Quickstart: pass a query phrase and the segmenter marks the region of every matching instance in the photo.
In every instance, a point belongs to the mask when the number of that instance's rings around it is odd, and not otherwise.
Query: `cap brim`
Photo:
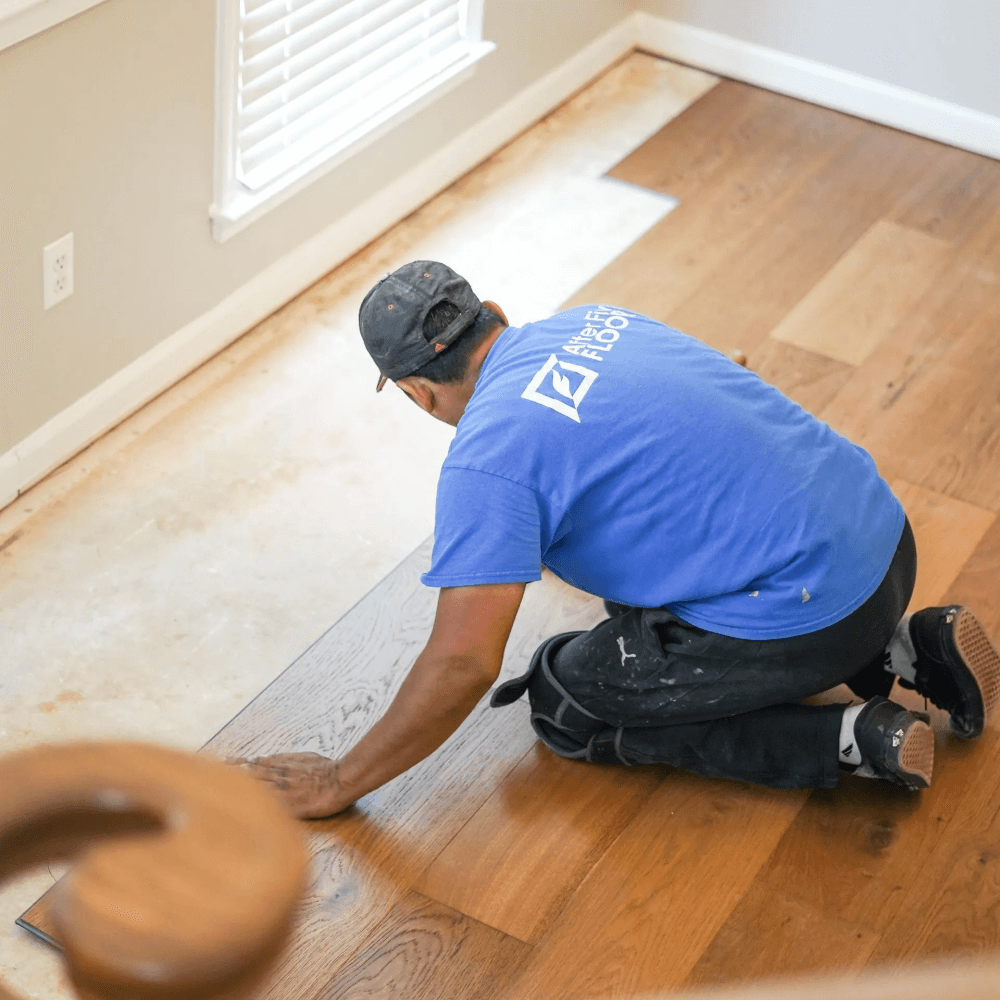
[[[388,380],[387,376],[381,375],[377,384],[376,392],[380,392]]]

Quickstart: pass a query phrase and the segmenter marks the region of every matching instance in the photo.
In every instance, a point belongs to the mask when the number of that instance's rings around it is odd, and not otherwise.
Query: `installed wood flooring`
[[[524,704],[494,712],[483,703],[445,748],[343,817],[306,825],[316,866],[294,946],[264,995],[275,1000],[360,997],[517,998],[620,997],[793,973],[869,966],[1000,947],[1000,737],[995,725],[973,745],[953,739],[937,711],[938,753],[933,788],[916,795],[880,782],[846,778],[835,791],[781,792],[697,777],[665,768],[610,769],[558,759],[532,739]],[[1000,163],[736,83],[724,81],[612,170],[613,176],[678,197],[681,205],[573,297],[572,302],[609,301],[647,313],[721,348],[746,350],[752,369],[871,452],[909,513],[921,555],[915,606],[960,601],[975,609],[995,637],[1000,629]],[[429,630],[435,596],[418,584],[427,549],[416,552],[241,713],[206,749],[241,754],[300,748],[335,754],[349,747],[387,704]],[[530,587],[506,658],[505,677],[519,672],[542,636],[588,626],[602,616],[598,603],[550,578]],[[48,924],[43,903],[25,916],[37,926]]]

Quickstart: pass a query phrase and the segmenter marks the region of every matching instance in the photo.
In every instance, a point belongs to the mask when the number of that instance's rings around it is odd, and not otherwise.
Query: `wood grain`
[[[678,771],[665,780],[588,875],[546,935],[540,940],[523,972],[503,995],[508,998],[557,1000],[570,997],[627,997],[675,988],[686,976],[745,892],[803,803],[806,793],[773,790],[708,779]]]
[[[902,503],[911,523],[917,547],[917,581],[908,611],[941,604],[950,586],[979,545],[980,541],[996,520],[995,514],[898,479],[891,483],[893,491]]]
[[[887,219],[909,228],[921,230],[940,239],[959,243],[976,230],[995,203],[1000,176],[996,160],[944,145],[936,145],[922,176],[909,192],[901,198],[887,215]]]
[[[517,971],[529,952],[528,946],[439,903],[424,898],[415,892],[408,892],[374,929],[371,935],[316,995],[321,1000],[417,1000],[453,996],[473,1000],[492,1000]]]
[[[289,951],[260,995],[291,1000],[313,996],[316,988],[408,890],[412,881],[446,846],[535,742],[524,709],[491,710],[485,698],[453,737],[422,764],[360,801],[357,807],[340,816],[306,825],[313,870]],[[430,632],[436,593],[420,584],[419,575],[429,566],[430,542],[419,548],[323,636],[205,746],[204,752],[224,756],[253,756],[288,750],[310,750],[335,756],[347,750],[384,711]],[[555,632],[588,627],[605,616],[600,602],[546,574],[544,580],[528,587],[507,648],[500,681],[521,674],[538,643]],[[23,918],[46,924],[47,918],[34,907]]]
[[[726,167],[710,174],[694,199],[684,201],[569,300],[568,304],[610,300],[669,323],[676,321],[676,308],[717,271],[721,263],[756,253],[757,242],[782,218],[783,209],[822,167],[846,147],[853,150],[865,137],[856,120],[773,94],[758,92],[735,140],[723,129],[705,140]],[[686,130],[686,116],[698,108],[698,103],[649,140],[655,150],[660,144],[677,145],[671,133]],[[717,343],[698,329],[688,330],[722,349],[745,346],[733,338],[736,330],[720,330]],[[666,186],[674,175],[669,172],[659,182],[649,185],[671,195]],[[617,170],[614,175],[631,181],[626,170]],[[669,165],[670,153],[654,153]]]
[[[748,367],[814,415],[820,413],[852,376],[855,366],[767,337],[749,356]]]
[[[973,609],[995,640],[1000,639],[1000,548],[1000,517],[986,531],[975,550],[947,591],[943,599],[944,604],[956,603],[963,604]]]
[[[1000,460],[1000,344],[995,332],[1000,324],[1000,196],[965,243],[956,248],[952,262],[889,335],[885,337],[820,415],[837,430],[868,449],[888,474],[989,510],[1000,511],[1000,482],[994,472]]]
[[[725,340],[748,351],[761,342],[812,288],[919,177],[933,143],[866,123],[852,121],[849,135],[831,154],[813,157],[813,169],[784,190],[779,209],[767,214],[765,225],[747,232],[745,242],[716,257],[711,271],[688,291],[688,296],[669,312],[670,323],[718,348]]]
[[[975,765],[966,775],[965,796],[933,853],[926,859],[870,959],[873,966],[917,957],[992,952],[1000,948],[1000,773],[1000,734],[992,729],[967,754]]]
[[[580,881],[648,799],[667,773],[668,768],[599,766],[561,758],[538,744],[507,777],[417,882],[417,890],[523,941],[535,941],[565,905]]]
[[[853,365],[860,365],[878,344],[911,309],[950,259],[950,244],[925,234],[879,219],[829,270],[770,333],[772,337]]]
[[[742,983],[769,977],[862,967],[879,942],[880,936],[862,925],[850,923],[824,913],[804,902],[787,896],[755,880],[703,953],[684,983],[685,987]]]

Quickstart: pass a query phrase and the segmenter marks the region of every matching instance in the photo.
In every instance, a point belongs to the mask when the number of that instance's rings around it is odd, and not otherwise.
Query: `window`
[[[219,0],[218,58],[219,92],[215,205],[212,210],[213,234],[221,240],[343,160],[467,76],[476,62],[495,47],[481,40],[482,0]]]

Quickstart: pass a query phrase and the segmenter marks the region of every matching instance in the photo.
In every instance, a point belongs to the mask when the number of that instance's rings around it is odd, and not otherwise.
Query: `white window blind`
[[[451,69],[469,58],[480,39],[469,36],[469,0],[240,0],[236,94],[235,179],[254,192],[323,152],[341,149],[415,99]]]

